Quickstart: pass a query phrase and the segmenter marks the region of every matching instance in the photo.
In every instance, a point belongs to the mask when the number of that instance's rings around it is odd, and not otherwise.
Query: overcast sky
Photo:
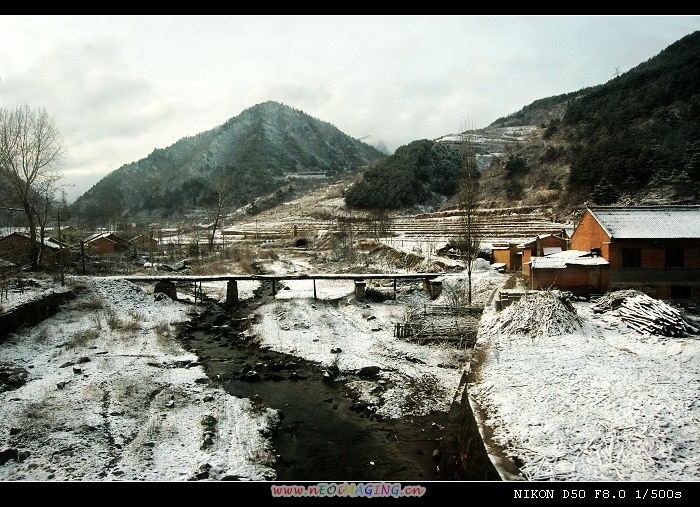
[[[603,83],[654,56],[669,45],[700,28],[700,16],[297,16],[0,16],[0,106],[12,108],[20,103],[46,108],[61,130],[68,150],[62,164],[71,201],[108,173],[183,138],[216,127],[253,105],[269,100],[279,101],[332,124],[355,138],[367,136],[383,140],[391,151],[416,139],[433,139],[463,128],[482,128],[538,99]]]

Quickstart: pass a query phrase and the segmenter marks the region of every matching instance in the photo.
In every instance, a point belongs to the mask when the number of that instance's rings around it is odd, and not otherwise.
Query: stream
[[[185,348],[197,354],[210,379],[231,395],[248,398],[261,405],[280,411],[280,423],[271,436],[272,444],[278,457],[275,467],[278,480],[377,481],[414,481],[459,480],[459,471],[451,463],[454,421],[452,413],[436,413],[407,420],[382,420],[351,396],[341,380],[327,380],[318,364],[262,347],[253,337],[243,331],[251,324],[248,318],[264,299],[259,297],[229,309],[213,302],[205,302],[206,307],[200,315],[180,328],[179,339]]]

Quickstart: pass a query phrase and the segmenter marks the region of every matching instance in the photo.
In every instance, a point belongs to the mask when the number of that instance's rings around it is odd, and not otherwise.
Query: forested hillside
[[[350,207],[364,209],[376,208],[385,209],[394,209],[405,208],[424,203],[432,199],[436,195],[446,197],[454,195],[459,174],[461,170],[459,150],[455,147],[428,140],[418,140],[398,148],[394,154],[375,163],[363,174],[363,178],[352,186],[345,195],[346,204]]]
[[[492,126],[538,123],[539,133],[530,141],[513,144],[482,176],[482,198],[493,204],[513,203],[557,205],[563,210],[570,210],[586,202],[600,204],[631,203],[696,203],[700,194],[700,32],[696,32],[671,45],[655,57],[602,85],[535,102],[514,115],[497,120]],[[540,121],[550,115],[550,121]]]
[[[635,192],[657,188],[668,183],[681,184],[697,196],[700,180],[700,32],[696,32],[675,43],[655,57],[600,87],[569,106],[560,124],[551,124],[544,138],[563,139],[570,145],[568,153],[571,166],[568,183],[570,192],[575,195],[580,190],[594,190],[599,182],[607,179],[618,192]]]

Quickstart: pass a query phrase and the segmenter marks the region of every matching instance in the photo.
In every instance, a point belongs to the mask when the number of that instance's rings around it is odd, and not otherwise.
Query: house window
[[[621,268],[637,268],[641,267],[641,248],[621,248]]]
[[[691,299],[691,286],[671,286],[671,299]]]
[[[665,267],[669,268],[680,267],[684,267],[684,248],[665,248]]]

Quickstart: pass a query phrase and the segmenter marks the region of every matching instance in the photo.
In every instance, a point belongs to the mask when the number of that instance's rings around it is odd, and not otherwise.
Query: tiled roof
[[[54,240],[50,238],[46,238],[42,241],[44,245],[55,250],[58,250],[62,248],[67,248],[67,244],[62,246]],[[30,235],[23,232],[15,232],[5,237],[1,239],[4,239],[13,236],[20,236],[28,240],[30,239]],[[37,236],[36,242],[41,243],[41,239]]]
[[[114,243],[123,243],[125,244],[129,242],[120,237],[113,233],[105,233],[98,233],[93,235],[89,237],[84,240],[87,244],[101,238],[103,238]]]
[[[593,216],[606,231],[610,237],[618,239],[667,239],[700,238],[700,206],[682,206],[649,206],[627,207],[590,207],[589,210]]]

